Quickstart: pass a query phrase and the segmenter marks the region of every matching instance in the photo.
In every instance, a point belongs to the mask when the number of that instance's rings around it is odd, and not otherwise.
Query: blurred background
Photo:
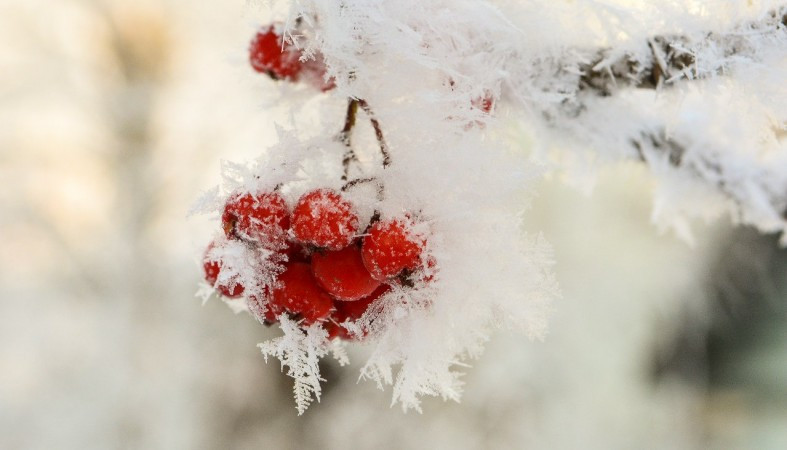
[[[723,225],[698,225],[694,249],[649,225],[651,180],[640,166],[618,167],[602,174],[591,199],[550,178],[542,182],[527,224],[528,231],[542,231],[555,248],[563,299],[557,303],[546,342],[531,342],[521,336],[498,335],[468,371],[462,404],[426,400],[422,415],[389,407],[390,395],[356,379],[365,348],[353,349],[354,365],[344,369],[326,361],[323,399],[297,418],[290,383],[275,360],[266,365],[255,345],[277,334],[214,300],[202,306],[194,295],[201,277],[200,256],[218,223],[208,217],[185,218],[189,207],[201,192],[219,183],[219,161],[253,158],[276,139],[273,122],[284,114],[271,95],[273,83],[247,69],[245,50],[255,26],[270,19],[246,2],[188,2],[184,0],[0,0],[0,344],[0,449],[423,448],[622,448],[787,448],[787,252],[778,249],[775,238]]]

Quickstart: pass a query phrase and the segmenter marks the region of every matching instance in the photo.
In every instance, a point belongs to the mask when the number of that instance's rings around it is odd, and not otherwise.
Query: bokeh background
[[[122,0],[0,0],[0,353],[0,449],[424,448],[449,449],[514,448],[770,448],[787,449],[787,253],[777,247],[775,238],[721,224],[697,224],[697,244],[692,248],[669,235],[660,235],[649,223],[651,180],[641,166],[619,166],[603,173],[591,198],[550,177],[542,182],[527,221],[528,231],[541,231],[554,246],[564,298],[557,303],[546,342],[531,342],[521,336],[500,334],[466,375],[466,393],[461,404],[426,400],[423,415],[389,407],[390,395],[356,379],[365,348],[352,349],[356,364],[344,369],[326,361],[324,395],[303,417],[296,417],[290,383],[275,360],[265,365],[255,344],[277,334],[214,300],[204,305],[194,296],[201,275],[199,257],[217,224],[214,217],[185,217],[199,193],[219,183],[220,161],[254,158],[276,139],[273,123],[286,117],[272,82],[249,71],[244,52],[256,25],[270,21],[269,11],[244,1]]]

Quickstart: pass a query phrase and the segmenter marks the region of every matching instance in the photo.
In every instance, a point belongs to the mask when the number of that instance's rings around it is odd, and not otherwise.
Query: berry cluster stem
[[[369,117],[372,126],[375,132],[376,138],[378,142],[383,159],[383,167],[386,167],[390,165],[391,161],[390,153],[386,142],[383,135],[382,129],[373,112],[365,100],[358,100],[359,105]]]
[[[342,177],[342,181],[347,181],[349,176],[350,163],[358,161],[357,157],[351,143],[351,134],[356,122],[359,101],[355,99],[349,99],[344,127],[337,137],[345,146],[347,148],[344,154],[342,162],[343,163],[344,171]]]
[[[357,115],[359,106],[366,113],[375,132],[375,135],[378,142],[383,160],[382,164],[384,168],[391,164],[391,156],[380,124],[373,112],[365,100],[351,98],[348,103],[344,126],[336,138],[345,145],[346,149],[342,160],[344,171],[342,177],[342,181],[348,181],[350,165],[354,162],[358,162],[358,158],[352,146],[351,135],[357,121]]]

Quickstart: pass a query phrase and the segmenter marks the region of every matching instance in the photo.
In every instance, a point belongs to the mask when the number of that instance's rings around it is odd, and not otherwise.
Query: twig
[[[356,186],[362,184],[366,183],[377,182],[377,197],[380,202],[384,199],[384,188],[382,184],[378,182],[378,179],[374,177],[369,177],[365,178],[360,178],[352,180],[344,184],[340,191],[346,192]]]
[[[365,100],[358,100],[359,105],[369,117],[370,121],[375,133],[383,159],[383,167],[386,167],[390,165],[391,161],[390,153],[383,135],[382,129],[373,112]]]
[[[384,168],[390,165],[391,161],[390,154],[380,124],[366,101],[359,99],[350,99],[348,104],[344,127],[336,137],[346,148],[342,162],[344,170],[341,179],[347,183],[340,189],[344,192],[359,184],[377,181],[376,178],[361,178],[348,181],[351,162],[358,162],[357,156],[352,146],[351,136],[357,120],[357,112],[360,105],[369,118],[377,139],[383,159],[382,164]],[[384,195],[384,191],[383,186],[378,183],[377,190],[378,198],[382,199]]]
[[[346,149],[342,162],[344,170],[342,177],[342,181],[347,181],[349,176],[350,163],[359,161],[351,145],[351,133],[354,126],[355,126],[359,101],[351,98],[348,104],[344,127],[337,137],[337,139],[345,145]]]
[[[725,68],[724,64],[699,72],[694,51],[695,43],[690,36],[672,35],[659,35],[648,39],[647,44],[650,50],[649,57],[641,58],[629,53],[617,57],[614,49],[606,48],[595,51],[588,61],[579,65],[579,90],[593,92],[604,97],[612,95],[616,90],[625,87],[660,89],[683,79],[690,80],[707,78],[724,72]],[[765,20],[741,24],[738,28],[751,33],[753,29],[759,33],[784,33],[787,26],[787,6],[783,6],[771,12]],[[706,39],[728,56],[748,56],[744,40],[740,33],[734,31],[726,33],[708,33]]]
[[[736,182],[734,178],[725,172],[725,168],[716,163],[705,158],[684,158],[687,151],[686,145],[668,136],[665,130],[642,132],[638,137],[630,139],[629,143],[633,146],[640,161],[648,165],[652,162],[647,158],[646,149],[651,154],[661,154],[667,156],[669,164],[677,170],[683,170],[700,180],[713,187],[722,195],[733,203],[740,214],[744,214],[750,201],[745,197],[748,191],[742,193],[736,190]],[[768,196],[768,203],[787,221],[787,209],[785,196],[769,188],[766,182],[758,183],[758,187]],[[764,181],[767,177],[756,177]]]
[[[358,178],[345,183],[341,189],[342,192],[345,192],[357,185],[371,182],[376,181],[376,178]]]

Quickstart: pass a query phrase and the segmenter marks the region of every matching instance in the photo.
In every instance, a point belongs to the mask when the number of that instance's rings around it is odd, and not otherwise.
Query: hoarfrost
[[[787,87],[787,6],[775,1],[714,3],[713,11],[694,0],[643,3],[625,8],[602,2],[430,0],[271,2],[289,7],[289,34],[306,56],[321,54],[337,86],[330,96],[362,100],[350,164],[341,165],[350,137],[337,138],[342,119],[324,120],[321,130],[279,126],[279,143],[250,164],[225,163],[223,190],[209,192],[196,212],[218,208],[215,197],[239,190],[258,191],[279,187],[291,206],[304,191],[320,188],[341,189],[347,178],[361,181],[344,192],[366,222],[375,210],[384,218],[412,214],[421,218],[419,233],[428,236],[426,253],[435,262],[428,279],[409,287],[396,287],[376,301],[359,320],[342,325],[375,347],[361,371],[362,378],[393,387],[393,402],[420,411],[420,396],[429,395],[459,401],[462,392],[461,369],[479,355],[494,329],[516,329],[535,339],[544,336],[551,301],[560,296],[552,271],[551,251],[542,236],[525,236],[520,227],[531,193],[530,183],[548,171],[560,171],[576,184],[590,185],[597,168],[626,159],[646,163],[658,182],[653,218],[660,227],[669,227],[691,240],[690,220],[728,214],[736,221],[787,236]],[[299,414],[320,394],[319,359],[332,350],[342,363],[347,362],[342,345],[330,343],[319,324],[304,329],[286,317],[280,317],[284,336],[259,345],[264,355],[278,357],[295,381],[294,393]],[[281,266],[227,243],[221,250],[229,260],[227,274],[259,286],[272,286]],[[534,141],[533,159],[525,159],[509,141],[510,119],[518,119]]]

